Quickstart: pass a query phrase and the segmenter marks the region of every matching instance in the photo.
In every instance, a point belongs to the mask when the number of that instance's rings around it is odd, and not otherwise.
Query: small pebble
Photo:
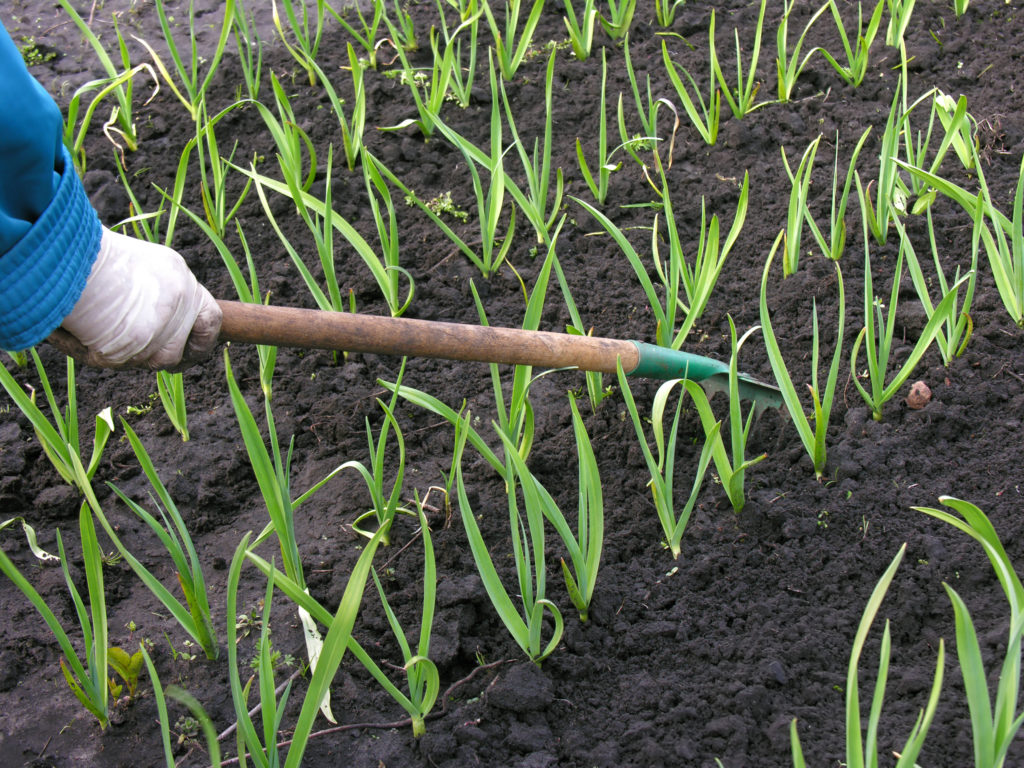
[[[912,384],[910,392],[906,400],[908,407],[915,410],[923,409],[930,401],[932,393],[929,387],[922,381],[917,381]]]

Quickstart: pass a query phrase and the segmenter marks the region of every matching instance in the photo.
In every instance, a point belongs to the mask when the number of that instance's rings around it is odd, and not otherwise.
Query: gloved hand
[[[221,322],[221,311],[212,296],[196,279],[180,255],[170,248],[116,233],[104,228],[99,251],[82,294],[72,311],[63,321],[62,328],[77,338],[89,351],[87,363],[103,367],[132,367],[182,370],[208,356],[216,344]]]

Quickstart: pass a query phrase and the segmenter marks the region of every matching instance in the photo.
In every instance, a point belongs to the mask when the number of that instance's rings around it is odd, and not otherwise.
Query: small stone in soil
[[[930,401],[932,394],[930,389],[924,382],[919,380],[913,383],[909,394],[906,400],[908,407],[915,410],[923,409]]]

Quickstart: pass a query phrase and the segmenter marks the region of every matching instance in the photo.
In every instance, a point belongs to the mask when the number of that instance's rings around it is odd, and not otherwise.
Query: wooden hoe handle
[[[617,357],[621,356],[623,369],[630,372],[639,362],[639,352],[634,342],[546,332],[313,310],[227,301],[217,301],[224,314],[219,338],[224,341],[402,356],[439,358],[452,360],[532,365],[545,368],[576,367],[582,370],[615,373]]]
[[[729,391],[729,366],[719,360],[641,342],[546,332],[303,309],[230,301],[218,301],[223,317],[219,340],[265,345],[358,352],[385,355],[438,358],[450,360],[529,365],[541,368],[569,368],[615,374],[619,358],[625,375],[665,380],[683,377]],[[759,411],[768,406],[782,408],[785,403],[777,387],[738,373],[738,395],[755,402]],[[70,356],[88,362],[88,350],[72,335],[58,328],[47,340]]]

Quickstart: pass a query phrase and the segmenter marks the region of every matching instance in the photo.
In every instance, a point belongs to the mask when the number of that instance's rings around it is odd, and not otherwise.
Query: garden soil
[[[779,411],[766,411],[753,426],[747,452],[767,456],[747,472],[745,505],[737,514],[709,471],[675,560],[664,546],[640,446],[616,384],[596,409],[579,400],[601,471],[606,522],[604,552],[589,621],[581,623],[564,592],[558,561],[562,545],[548,530],[548,593],[565,615],[565,637],[539,667],[529,662],[498,619],[477,573],[455,501],[448,513],[439,490],[451,471],[453,428],[441,418],[404,401],[396,408],[407,451],[403,498],[426,497],[437,563],[437,610],[430,647],[444,694],[416,740],[402,710],[349,655],[330,689],[338,728],[319,718],[303,764],[376,768],[480,766],[790,766],[790,728],[795,718],[809,766],[844,764],[848,659],[861,615],[877,581],[904,544],[907,549],[867,641],[860,665],[861,700],[870,699],[886,620],[893,649],[879,731],[881,764],[893,764],[927,699],[944,642],[942,694],[919,764],[950,767],[974,764],[971,729],[957,658],[950,585],[970,607],[992,687],[1007,646],[1009,605],[978,542],[917,510],[949,495],[972,501],[989,515],[1012,560],[1024,565],[1024,351],[1021,332],[1002,305],[983,252],[966,348],[946,366],[933,346],[875,421],[854,385],[851,346],[864,321],[864,239],[854,190],[841,265],[847,316],[825,476],[818,481],[792,422]],[[662,44],[707,92],[707,30],[713,6],[725,72],[733,78],[733,29],[749,62],[758,3],[684,3],[667,33],[654,24],[650,2],[637,9],[629,46],[640,83],[678,105],[682,123],[671,146],[672,114],[662,107],[658,122],[677,226],[688,259],[697,251],[703,209],[730,227],[745,173],[750,175],[749,211],[708,306],[686,341],[686,350],[727,360],[730,315],[740,333],[759,323],[758,299],[765,260],[786,220],[790,186],[780,147],[794,170],[809,142],[822,136],[809,188],[812,212],[827,221],[836,148],[841,176],[861,132],[872,128],[857,166],[865,182],[877,178],[880,140],[898,82],[900,55],[878,35],[863,84],[848,87],[819,53],[812,54],[788,104],[768,103],[738,121],[723,104],[719,141],[708,147],[688,122],[662,63]],[[147,639],[163,685],[178,684],[199,699],[219,733],[234,722],[224,647],[226,569],[243,534],[262,531],[268,519],[229,400],[222,350],[185,374],[191,440],[182,442],[155,399],[155,374],[78,369],[78,407],[88,445],[93,415],[108,405],[135,428],[188,524],[206,572],[222,654],[207,661],[122,560],[104,566],[111,644],[130,649]],[[564,169],[567,194],[557,254],[584,322],[596,335],[654,341],[655,320],[627,258],[575,198],[593,202],[576,160],[576,137],[593,167],[597,151],[602,49],[608,54],[609,147],[619,145],[615,108],[621,92],[631,134],[639,132],[621,49],[599,29],[593,58],[577,62],[566,48],[561,4],[546,4],[534,47],[505,90],[526,146],[543,134],[546,41],[555,40],[552,166]],[[135,700],[120,704],[105,731],[77,703],[61,675],[59,646],[27,599],[7,579],[0,583],[0,764],[7,766],[163,766],[153,687],[144,674]],[[959,19],[948,3],[918,2],[906,33],[910,100],[934,87],[969,100],[988,186],[1009,215],[1024,146],[1020,2],[975,1]],[[399,359],[281,349],[271,400],[279,437],[294,440],[290,477],[295,496],[345,461],[368,462],[366,425],[377,435]],[[518,217],[506,267],[485,280],[438,228],[396,189],[402,265],[416,282],[407,317],[478,323],[474,286],[493,326],[521,326],[525,296],[545,259],[524,217]],[[408,86],[388,75],[392,49],[385,43],[367,76],[367,146],[424,201],[448,193],[471,223],[445,218],[469,243],[479,239],[470,174],[462,155],[438,135],[426,140],[415,127],[381,132],[416,114]],[[76,525],[80,499],[52,469],[25,419],[5,397],[0,422],[0,518],[24,516],[52,552],[62,530],[73,579],[84,590]],[[268,7],[257,3],[256,25],[265,41],[263,99],[273,107],[268,73],[277,74],[318,153],[313,193],[324,195],[329,144],[335,149],[330,181],[335,210],[373,243],[376,237],[361,171],[343,167],[340,132],[322,88],[311,87],[273,30]],[[823,378],[837,339],[839,274],[805,231],[799,269],[785,280],[777,257],[766,289],[775,332],[800,392],[811,380],[813,307],[817,306]],[[294,525],[311,594],[334,611],[365,540],[352,527],[371,502],[359,473],[345,469],[297,511]],[[77,86],[103,73],[73,24],[50,2],[11,0],[0,13],[14,40],[37,51],[33,72],[65,108]],[[568,391],[585,392],[583,374],[563,370],[538,379],[530,389],[537,433],[528,465],[573,520],[578,491]],[[139,149],[124,156],[127,176],[146,211],[158,210],[192,126],[167,85],[145,106],[151,85],[140,78],[136,90]],[[107,483],[148,505],[148,485],[119,424],[95,476],[96,492],[128,548],[170,586],[175,577],[157,539],[116,498]],[[493,444],[494,399],[488,366],[417,359],[406,364],[403,382],[471,412],[481,433]],[[410,638],[419,634],[424,550],[413,519],[402,515],[374,562],[391,603]],[[316,306],[252,192],[238,213],[263,291],[275,305]],[[472,448],[462,462],[471,506],[506,585],[515,594],[507,502],[500,479]],[[619,149],[604,210],[647,258],[659,196],[640,165]],[[86,186],[106,225],[130,215],[111,146],[96,119],[87,142]],[[276,176],[275,147],[255,107],[231,111],[217,129],[222,153]],[[971,268],[972,221],[962,208],[940,197],[931,208],[938,253],[947,276]],[[17,525],[2,533],[2,546],[69,627],[76,618],[60,568],[35,561]],[[401,655],[374,587],[368,585],[354,632],[358,640],[401,686]],[[110,46],[115,12],[122,32],[152,41],[161,33],[152,2],[75,4]],[[221,259],[198,229],[182,220],[173,243],[217,298],[236,297]],[[443,118],[479,146],[486,146],[492,102],[482,46],[470,106],[445,105]],[[386,307],[363,261],[336,237],[338,283],[362,313],[386,314]],[[278,593],[270,622],[282,682],[305,657],[295,609]],[[900,285],[890,375],[906,359],[927,318],[906,274]],[[704,433],[690,403],[682,414],[676,466],[676,510],[688,498]],[[775,40],[782,4],[770,2],[757,72],[759,102],[776,98]],[[343,32],[329,18],[319,58],[343,98],[352,99]],[[263,412],[256,349],[235,344],[227,350],[236,377],[260,424]],[[189,767],[210,763],[185,709],[171,703],[170,726],[178,760]],[[288,200],[268,191],[267,205],[313,269],[316,246]],[[234,103],[243,81],[237,57],[229,53],[211,84],[210,111]],[[898,250],[893,229],[885,246],[870,244],[876,292],[888,306]],[[254,568],[244,570],[238,610],[258,619],[266,583]],[[768,381],[773,376],[760,333],[741,348],[740,369]],[[412,64],[428,66],[433,3],[410,5],[420,45]],[[196,24],[204,54],[216,38],[220,4],[197,2]],[[926,274],[934,274],[923,214],[904,218]],[[570,319],[553,280],[540,327],[561,332]],[[842,48],[828,12],[814,24],[804,47]],[[59,394],[63,392],[64,357],[46,344],[38,349]],[[281,729],[287,739],[309,677],[296,677]],[[950,154],[941,172],[971,190],[978,182]],[[243,681],[260,632],[255,628],[238,643]],[[928,385],[931,399],[914,409],[905,401],[914,380]],[[641,410],[648,413],[657,382],[632,383]],[[201,211],[197,168],[192,167],[184,203]],[[812,14],[802,3],[790,20],[791,45]],[[39,388],[37,375],[4,360],[21,382]],[[167,2],[181,35],[188,4]],[[914,131],[927,129],[927,108],[914,112]],[[392,437],[384,463],[390,473],[398,458]],[[235,757],[235,736],[221,741],[226,758]],[[857,5],[839,1],[849,27]],[[236,173],[227,182],[231,196],[244,186]],[[520,178],[514,149],[504,163]],[[146,53],[128,36],[134,62]],[[232,225],[229,245],[244,257]],[[1007,765],[1024,759],[1015,746]]]

